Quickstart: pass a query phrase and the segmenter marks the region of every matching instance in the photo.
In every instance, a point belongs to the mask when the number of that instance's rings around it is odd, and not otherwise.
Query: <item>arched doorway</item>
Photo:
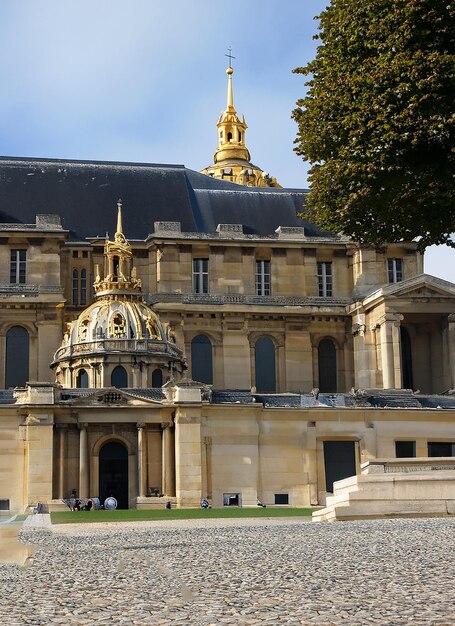
[[[110,441],[103,445],[99,453],[99,497],[102,504],[106,498],[111,496],[115,497],[118,503],[118,508],[123,509],[128,509],[128,452],[125,446],[121,443],[117,441]]]

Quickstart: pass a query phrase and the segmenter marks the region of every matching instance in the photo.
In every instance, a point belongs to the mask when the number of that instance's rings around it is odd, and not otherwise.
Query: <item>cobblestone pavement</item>
[[[275,625],[282,624],[367,626],[372,625],[455,625],[455,578],[454,551],[455,519],[384,520],[321,524],[306,523],[299,519],[257,520],[207,520],[189,522],[120,524],[58,526],[53,531],[22,528],[22,539],[38,545],[31,565],[25,569],[10,565],[0,565],[1,625],[91,624],[100,625],[124,624],[183,625]]]

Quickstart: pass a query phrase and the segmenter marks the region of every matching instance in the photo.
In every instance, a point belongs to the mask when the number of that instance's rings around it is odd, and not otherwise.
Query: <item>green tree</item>
[[[418,240],[422,251],[427,245],[444,243],[455,247],[449,235],[455,231],[455,2],[451,0],[333,0],[320,16],[319,46],[314,60],[293,72],[308,76],[306,96],[298,101],[293,116],[299,126],[295,151],[311,164],[309,173],[310,189],[304,215],[326,229],[347,234],[361,242],[379,245],[388,242]]]

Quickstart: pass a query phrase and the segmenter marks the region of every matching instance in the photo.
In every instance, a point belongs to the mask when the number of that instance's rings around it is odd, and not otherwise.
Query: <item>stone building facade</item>
[[[237,185],[238,178],[197,173],[182,166],[7,158],[0,158],[0,509],[18,512],[41,501],[56,507],[72,494],[101,497],[115,496],[122,507],[153,507],[171,501],[180,506],[197,506],[204,496],[216,506],[268,504],[302,506],[323,503],[335,480],[358,472],[361,462],[384,456],[452,456],[455,443],[455,284],[423,274],[423,260],[414,243],[394,243],[380,249],[362,246],[342,235],[324,232],[298,216],[307,192],[253,184]],[[251,162],[244,143],[245,124],[236,115],[230,90],[226,115],[218,123],[224,137],[214,161],[233,160]]]

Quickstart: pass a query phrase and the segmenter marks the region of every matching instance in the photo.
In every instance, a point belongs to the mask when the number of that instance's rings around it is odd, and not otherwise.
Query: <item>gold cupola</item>
[[[251,163],[251,156],[245,142],[245,137],[247,126],[244,116],[240,119],[234,106],[233,89],[233,69],[231,65],[225,70],[228,77],[227,94],[227,106],[220,116],[217,123],[218,141],[218,146],[214,154],[214,164],[205,168],[200,172],[214,178],[226,180],[242,185],[260,187],[281,187],[274,177],[270,176],[260,168]],[[229,54],[229,58],[234,58]]]
[[[97,297],[121,293],[131,295],[135,294],[140,295],[142,286],[141,280],[137,278],[136,268],[133,264],[133,256],[132,249],[123,232],[122,215],[122,201],[119,199],[117,203],[117,228],[114,237],[114,241],[110,241],[106,234],[104,254],[104,266],[103,279],[101,276],[99,264],[95,266],[95,273],[94,290]]]
[[[161,321],[157,313],[144,301],[141,282],[137,275],[133,260],[133,251],[123,232],[122,219],[122,202],[118,200],[117,228],[112,242],[106,234],[104,250],[104,271],[100,270],[99,265],[95,266],[94,301],[82,311],[74,321],[68,323],[61,346],[56,352],[51,366],[55,371],[56,381],[64,387],[83,387],[102,388],[114,386],[118,387],[147,388],[151,386],[160,386],[168,380],[177,380],[182,377],[186,367],[183,351],[177,346],[174,328],[168,323]]]
[[[232,78],[234,70],[230,66],[226,71],[228,78],[227,105],[226,109],[220,116],[217,124],[218,134],[218,147],[214,155],[214,164],[231,159],[240,159],[249,162],[251,157],[249,152],[245,144],[245,133],[247,126],[244,116],[242,116],[242,121],[240,121],[233,102],[233,82]]]

